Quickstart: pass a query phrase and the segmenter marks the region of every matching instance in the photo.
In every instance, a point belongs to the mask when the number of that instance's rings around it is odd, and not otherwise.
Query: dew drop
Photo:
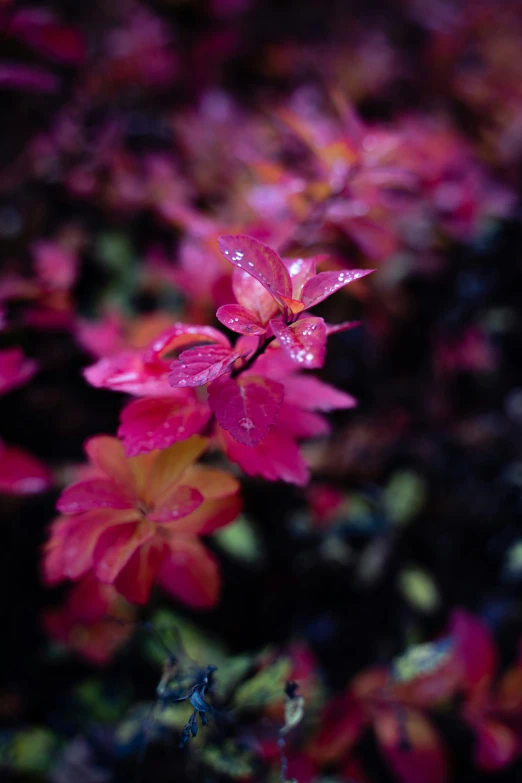
[[[254,424],[250,418],[241,418],[238,423],[241,428],[247,430],[247,431],[253,429],[255,425]]]

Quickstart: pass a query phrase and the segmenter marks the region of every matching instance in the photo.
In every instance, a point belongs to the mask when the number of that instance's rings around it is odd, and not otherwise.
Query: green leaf
[[[250,520],[241,514],[235,522],[222,528],[214,534],[214,539],[225,552],[235,558],[251,565],[262,562],[264,555],[260,539]]]
[[[282,701],[284,697],[284,687],[291,674],[291,661],[287,658],[279,658],[275,662],[264,667],[255,675],[239,687],[234,697],[234,704],[239,707],[248,709],[262,707],[275,701]]]
[[[401,571],[398,580],[398,588],[408,602],[413,608],[426,613],[430,613],[436,610],[440,604],[440,597],[438,589],[435,583],[429,574],[423,570],[412,566]]]
[[[387,485],[384,497],[384,509],[387,516],[392,522],[398,525],[405,524],[418,514],[425,502],[426,496],[425,482],[415,473],[407,470],[394,473]]]

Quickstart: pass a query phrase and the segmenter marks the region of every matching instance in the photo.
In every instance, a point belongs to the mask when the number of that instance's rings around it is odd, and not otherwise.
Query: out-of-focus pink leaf
[[[338,333],[351,330],[361,325],[362,321],[348,321],[337,324],[326,324],[327,336]]]
[[[105,532],[99,538],[93,554],[93,568],[97,578],[106,583],[113,584],[115,580],[134,554],[138,550],[155,536],[155,526],[146,519],[139,523],[133,522],[126,524],[109,526]]]
[[[40,284],[47,290],[69,290],[76,280],[78,263],[76,256],[55,242],[41,240],[32,246],[35,262],[35,270]]]
[[[57,509],[63,514],[74,514],[97,508],[128,509],[134,506],[134,498],[123,488],[110,479],[95,478],[79,482],[65,489],[58,500]]]
[[[251,237],[244,235],[227,235],[219,237],[218,242],[219,248],[226,259],[235,266],[247,272],[264,286],[284,310],[285,308],[283,297],[292,299],[292,288],[291,279],[287,269],[282,260],[275,251],[266,245]]]
[[[291,360],[304,369],[316,369],[322,367],[325,359],[326,345],[326,327],[323,318],[308,317],[300,320],[288,326],[279,321],[271,320],[270,324],[273,332],[277,338],[281,347],[287,354]]]
[[[52,474],[40,460],[23,450],[0,443],[0,493],[22,495],[42,492],[52,487]]]
[[[77,28],[61,23],[50,13],[44,10],[35,8],[19,9],[11,18],[9,26],[9,33],[30,46],[42,54],[59,62],[71,64],[78,64],[84,60],[86,52],[85,40],[81,31]]]
[[[231,330],[240,334],[253,335],[265,334],[266,329],[260,321],[258,321],[254,313],[240,305],[229,304],[221,307],[216,311],[216,316],[220,322]]]
[[[5,393],[26,383],[36,373],[38,366],[36,362],[26,357],[21,349],[16,347],[0,351],[0,395]]]
[[[366,712],[361,703],[350,694],[344,694],[332,700],[324,710],[321,720],[319,732],[312,745],[312,755],[323,762],[330,763],[336,761],[350,751],[359,738],[367,722]]]
[[[217,345],[209,345],[187,350],[182,353],[179,358],[172,363],[169,378],[170,385],[174,387],[195,387],[204,385],[216,379],[228,371],[240,355],[228,347]]]
[[[129,458],[155,449],[164,450],[177,441],[184,440],[201,431],[209,420],[211,412],[207,404],[201,403],[193,398],[183,400],[171,397],[135,400],[125,407],[121,414],[121,424],[117,435],[122,439],[126,454]]]
[[[290,437],[277,431],[269,432],[264,439],[252,448],[239,443],[227,432],[223,430],[223,437],[227,456],[232,462],[236,462],[247,475],[261,477],[269,481],[282,481],[304,487],[309,481],[309,469],[301,454],[295,441]]]
[[[284,386],[278,382],[261,376],[247,376],[236,379],[227,378],[212,384],[209,388],[209,403],[221,427],[229,432],[236,441],[249,447],[254,446],[265,437],[277,418],[284,394]]]
[[[144,363],[141,351],[125,351],[112,356],[103,358],[83,371],[85,379],[94,387],[109,389],[139,396],[166,396],[171,390],[168,382],[167,367]]]
[[[389,709],[381,709],[374,718],[374,729],[382,752],[393,772],[402,783],[447,783],[447,763],[445,749],[437,732],[425,716],[419,711],[401,706],[400,711]]]
[[[44,93],[53,93],[58,91],[60,86],[60,78],[50,71],[32,66],[28,66],[13,62],[0,62],[0,88],[6,88],[31,92]]]
[[[375,270],[358,270],[350,270],[323,272],[316,275],[305,283],[302,292],[302,301],[306,309],[313,307],[327,298],[341,288],[350,283],[370,273]]]
[[[497,657],[493,637],[487,625],[479,618],[459,608],[452,613],[450,631],[454,641],[456,654],[461,663],[462,671],[462,682],[468,693],[479,698],[485,694],[495,674],[497,662]]]
[[[214,556],[195,538],[184,538],[176,537],[172,539],[171,550],[165,558],[159,571],[158,580],[161,587],[175,598],[197,609],[208,609],[214,607],[219,597],[220,589],[220,576],[218,563]]]
[[[350,395],[327,384],[312,376],[299,375],[291,376],[284,380],[285,392],[285,402],[307,410],[317,410],[326,412],[339,409],[349,409],[357,405],[357,401]]]
[[[328,423],[323,417],[319,415],[288,404],[285,399],[281,406],[277,422],[277,430],[297,439],[310,438],[323,436],[329,433],[330,427]]]
[[[142,605],[146,603],[149,597],[151,589],[155,581],[162,562],[167,555],[169,545],[156,536],[136,550],[118,575],[114,584],[118,592],[130,602]]]
[[[474,760],[477,767],[488,772],[502,769],[511,763],[520,750],[520,742],[512,729],[496,721],[488,720],[479,724],[476,733],[476,741],[474,753]]]

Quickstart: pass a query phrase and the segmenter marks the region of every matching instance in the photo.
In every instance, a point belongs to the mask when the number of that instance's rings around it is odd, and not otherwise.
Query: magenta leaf
[[[0,444],[0,493],[23,495],[42,492],[50,488],[52,484],[52,476],[48,468],[38,459],[24,450],[17,448]]]
[[[189,349],[183,352],[178,359],[173,362],[169,376],[169,383],[175,387],[195,387],[204,385],[216,379],[228,371],[240,355],[229,348],[217,345],[212,345]]]
[[[163,450],[178,441],[184,440],[201,431],[209,420],[211,412],[207,404],[198,402],[193,398],[182,400],[172,396],[150,399],[141,399],[133,401],[123,409],[118,434],[122,441],[128,458],[156,449]]]
[[[190,514],[198,508],[204,501],[203,495],[195,488],[188,486],[182,485],[180,486],[175,486],[171,492],[166,495],[156,507],[153,511],[148,514],[148,519],[157,523],[168,523],[177,520]]]
[[[318,410],[326,412],[338,409],[349,409],[357,405],[356,399],[350,395],[327,384],[312,376],[308,377],[299,374],[288,377],[285,381],[285,402],[310,411]]]
[[[36,373],[38,366],[34,360],[29,359],[25,356],[20,348],[16,347],[0,351],[0,395],[5,393],[24,384]]]
[[[341,288],[350,283],[365,276],[375,270],[358,270],[350,270],[323,272],[316,275],[304,284],[301,298],[306,310],[321,302]]]
[[[257,320],[264,325],[280,311],[277,303],[271,294],[258,280],[242,269],[237,268],[233,270],[232,279],[232,284],[233,292],[238,303],[256,315]]]
[[[60,22],[50,13],[44,10],[33,8],[19,9],[13,16],[8,29],[11,34],[45,56],[64,63],[77,64],[83,61],[86,51],[85,40],[80,30]]]
[[[84,376],[88,383],[97,388],[104,388],[124,392],[138,396],[163,396],[171,391],[167,378],[167,365],[163,366],[156,364],[145,364],[141,352],[137,351],[124,351],[113,356],[103,358],[83,371]]]
[[[309,480],[309,470],[303,458],[295,441],[287,435],[278,431],[270,431],[265,438],[252,448],[239,443],[227,432],[223,432],[226,454],[231,461],[237,463],[248,476],[259,476],[269,481],[275,481],[279,480],[301,486],[305,486]]]
[[[362,321],[347,321],[336,324],[326,324],[327,336],[338,333],[351,330],[361,325]]]
[[[221,427],[229,432],[236,441],[249,447],[254,446],[264,438],[277,418],[284,394],[284,386],[278,382],[261,376],[248,376],[235,379],[227,378],[213,384],[209,387],[209,403]]]
[[[220,322],[231,330],[240,334],[253,335],[265,334],[266,329],[253,312],[240,305],[231,304],[222,306],[216,311],[216,316]]]
[[[270,324],[273,332],[278,340],[281,347],[293,362],[307,369],[314,369],[322,367],[324,363],[326,348],[326,327],[322,318],[308,317],[300,320],[288,326],[279,321],[271,320]]]
[[[251,237],[244,235],[228,235],[219,237],[218,242],[219,248],[226,259],[235,266],[245,271],[261,283],[266,290],[270,293],[283,309],[285,309],[284,297],[291,299],[292,295],[292,288],[291,279],[287,269],[282,260],[276,252],[266,245]]]
[[[147,363],[154,363],[182,349],[186,350],[199,344],[216,343],[228,348],[230,344],[226,336],[218,330],[210,326],[187,324],[179,322],[164,331],[153,340],[145,350],[143,359]]]
[[[39,93],[53,93],[58,91],[60,87],[60,79],[53,73],[44,69],[32,66],[28,66],[14,62],[0,62],[0,87]]]
[[[58,500],[57,509],[63,514],[75,514],[93,509],[105,508],[118,509],[128,509],[133,507],[134,499],[121,487],[112,480],[100,478],[94,478],[81,481],[65,489]]]

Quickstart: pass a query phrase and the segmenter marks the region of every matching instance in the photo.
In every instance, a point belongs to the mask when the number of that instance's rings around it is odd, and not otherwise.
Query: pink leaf
[[[9,88],[31,92],[46,93],[52,93],[57,92],[60,86],[60,80],[55,74],[47,70],[31,66],[27,66],[12,62],[0,62],[0,88]]]
[[[167,376],[167,366],[162,367],[157,365],[145,364],[140,351],[125,351],[112,356],[103,358],[83,371],[85,379],[94,387],[109,389],[139,396],[163,396],[171,392]]]
[[[208,609],[214,607],[219,597],[221,579],[217,559],[195,538],[185,538],[175,537],[171,544],[171,551],[163,561],[159,573],[158,580],[162,588],[177,599],[188,605],[197,609]]]
[[[47,290],[69,290],[76,280],[78,263],[75,255],[55,242],[47,241],[39,241],[34,244],[32,248],[35,260],[35,270],[40,284]]]
[[[480,770],[493,771],[502,769],[511,763],[520,750],[520,742],[512,729],[498,722],[492,720],[488,720],[479,725],[476,735],[476,744],[474,754],[475,763]]]
[[[184,351],[177,360],[173,362],[169,376],[169,384],[174,387],[197,387],[209,383],[227,372],[240,355],[229,348],[217,345],[210,345],[191,349]]]
[[[121,487],[110,479],[95,478],[79,482],[65,489],[58,500],[57,509],[63,514],[74,514],[96,508],[127,509],[133,507],[134,499]]]
[[[235,266],[247,272],[260,282],[281,306],[285,309],[283,297],[292,298],[292,286],[290,276],[286,267],[276,252],[266,245],[251,237],[244,235],[228,235],[219,237],[218,242],[219,248],[225,258]]]
[[[251,335],[257,335],[266,333],[266,329],[263,325],[251,311],[240,305],[229,304],[221,307],[216,311],[216,316],[220,322],[231,330],[240,334]]]
[[[329,433],[330,427],[328,423],[323,417],[316,414],[288,404],[285,400],[281,406],[277,422],[277,429],[293,438],[300,439],[318,437],[323,436]]]
[[[447,783],[447,763],[445,750],[438,734],[431,724],[421,712],[410,708],[401,707],[400,712],[390,709],[383,709],[378,712],[374,720],[374,727],[381,750],[397,778],[403,783]]]
[[[317,410],[326,412],[338,409],[349,409],[357,405],[357,401],[350,395],[327,384],[314,377],[308,377],[300,374],[288,377],[284,382],[285,390],[285,402],[307,410]]]
[[[0,351],[0,394],[3,394],[26,383],[36,372],[38,368],[37,363],[33,360],[29,359],[25,356],[20,348],[15,347]]]
[[[226,455],[232,462],[236,462],[248,476],[259,476],[269,481],[275,481],[280,480],[300,486],[305,486],[309,480],[309,470],[294,440],[283,433],[274,431],[268,433],[265,438],[252,448],[239,443],[227,433],[223,433]]]
[[[235,379],[227,378],[213,384],[209,387],[209,403],[220,425],[229,432],[237,442],[250,447],[254,446],[265,437],[277,418],[284,394],[284,386],[276,381],[259,376],[248,376]]]
[[[232,279],[232,284],[233,292],[238,303],[253,313],[255,313],[258,320],[265,325],[272,317],[278,313],[278,305],[269,291],[267,291],[261,283],[249,273],[242,269],[237,268],[233,270]]]
[[[153,340],[144,352],[144,362],[152,363],[173,353],[200,344],[215,343],[230,348],[230,342],[224,334],[211,326],[176,323],[171,327],[164,331]]]
[[[148,516],[151,521],[164,524],[177,520],[190,514],[202,505],[204,498],[199,490],[189,486],[181,485],[177,485],[162,498],[160,503],[155,508]]]
[[[302,292],[302,301],[307,309],[311,308],[327,298],[341,288],[350,283],[370,273],[375,270],[345,270],[337,272],[332,271],[328,272],[321,272],[304,284]]]
[[[302,290],[307,281],[314,277],[316,273],[316,264],[317,258],[309,258],[307,259],[299,258],[297,259],[286,259],[283,261],[289,272],[292,284],[292,295],[295,300],[300,300],[301,296]]]
[[[0,444],[0,493],[22,495],[39,493],[49,489],[52,484],[52,475],[46,466],[35,457],[21,449]]]
[[[361,325],[362,321],[348,321],[337,324],[326,324],[327,336],[338,333],[351,330]]]
[[[209,420],[211,412],[207,404],[197,402],[194,398],[182,400],[171,397],[135,400],[125,407],[121,414],[121,424],[117,435],[122,439],[127,457],[133,457],[156,449],[164,450],[177,441],[184,440],[201,431]]]
[[[271,320],[270,324],[273,332],[277,338],[281,347],[293,362],[307,369],[314,369],[322,367],[324,363],[326,347],[326,327],[322,318],[308,317],[300,320],[288,326],[279,321]]]

